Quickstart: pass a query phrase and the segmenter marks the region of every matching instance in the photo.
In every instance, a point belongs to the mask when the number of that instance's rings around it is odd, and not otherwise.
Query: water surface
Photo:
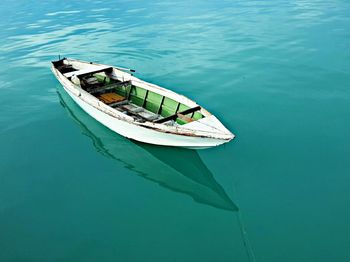
[[[346,1],[263,1],[143,1],[51,1],[43,4],[26,1],[3,1],[0,5],[0,145],[0,261],[287,261],[350,261],[350,255],[350,177],[350,124],[348,120],[350,115],[350,3]],[[189,96],[215,114],[238,137],[230,143],[214,149],[195,151],[165,148],[134,143],[106,129],[83,112],[67,97],[49,69],[49,62],[60,55],[137,69],[136,76]]]

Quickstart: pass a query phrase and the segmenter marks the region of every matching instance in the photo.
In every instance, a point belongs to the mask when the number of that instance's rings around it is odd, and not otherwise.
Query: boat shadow
[[[156,183],[163,187],[173,191],[183,193],[193,198],[196,202],[218,208],[230,211],[238,211],[238,208],[227,194],[223,188],[215,179],[212,173],[206,166],[200,157],[197,151],[180,148],[176,148],[151,145],[129,140],[117,134],[105,127],[82,110],[66,93],[62,87],[58,87],[57,91],[60,103],[65,109],[69,116],[77,123],[80,128],[82,133],[90,138],[96,150],[100,153],[107,157],[121,162],[125,167],[140,176]]]

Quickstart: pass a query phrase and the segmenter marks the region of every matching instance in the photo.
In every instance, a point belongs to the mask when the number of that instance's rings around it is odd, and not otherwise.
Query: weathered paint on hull
[[[213,133],[211,129],[210,132],[197,127],[190,129],[178,129],[171,126],[167,126],[147,123],[142,124],[134,123],[132,117],[126,115],[102,103],[97,99],[85,91],[78,88],[52,65],[51,69],[56,77],[62,85],[67,94],[88,114],[102,124],[115,132],[130,139],[145,143],[166,146],[172,146],[189,148],[194,149],[202,149],[217,146],[228,142],[234,138],[234,135],[230,132],[213,116],[207,111],[202,108],[202,114],[203,112],[208,120],[210,117],[212,122],[218,127],[221,133]],[[130,77],[139,85],[143,85],[146,88],[155,89],[156,92],[165,93],[174,100],[178,99],[189,104],[193,107],[197,105],[196,103],[183,96],[157,86],[150,84],[131,76],[130,74],[126,74],[125,76]],[[81,63],[80,68],[91,67],[92,63],[80,62],[77,63]],[[103,67],[103,65],[92,64],[94,68]],[[124,80],[123,76],[116,76]],[[205,125],[209,127],[210,125]]]
[[[203,149],[217,146],[222,144],[226,142],[226,141],[216,139],[186,136],[170,134],[156,131],[146,128],[135,125],[129,123],[115,118],[103,112],[88,104],[72,93],[67,89],[63,86],[66,91],[75,102],[87,113],[92,117],[105,126],[115,132],[130,139],[132,139],[141,142],[158,145],[169,146],[183,147],[191,149]]]

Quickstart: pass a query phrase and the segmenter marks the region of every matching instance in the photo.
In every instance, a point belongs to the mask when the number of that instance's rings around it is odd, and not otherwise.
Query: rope
[[[237,212],[237,218],[241,233],[242,239],[243,239],[243,243],[249,262],[256,262],[256,258],[246,230],[244,224],[241,212],[241,211],[240,207]],[[235,202],[236,202],[238,206],[237,195],[235,185],[233,182],[232,186],[234,195],[236,196],[235,198]]]

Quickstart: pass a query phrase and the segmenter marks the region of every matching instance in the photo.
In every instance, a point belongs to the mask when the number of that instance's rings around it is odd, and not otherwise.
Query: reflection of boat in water
[[[94,145],[97,150],[104,155],[124,163],[125,167],[133,171],[143,177],[171,190],[184,193],[190,196],[197,202],[223,209],[233,211],[238,211],[237,207],[225,192],[223,188],[217,183],[209,169],[205,165],[196,151],[179,148],[173,148],[154,146],[131,141],[121,136],[117,135],[94,120],[77,106],[71,98],[59,87],[58,92],[61,104],[80,127],[83,133],[91,138]]]

